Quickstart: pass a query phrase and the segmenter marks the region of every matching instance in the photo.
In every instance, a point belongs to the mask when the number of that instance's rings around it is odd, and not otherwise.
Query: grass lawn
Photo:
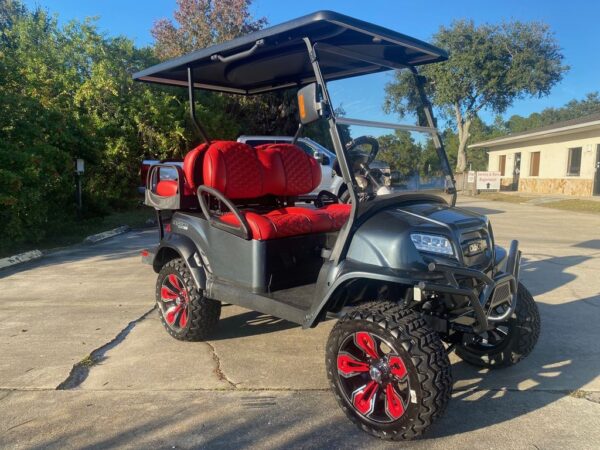
[[[488,193],[481,193],[476,197],[488,200],[497,201],[501,201],[511,203],[522,203],[526,202],[533,197],[528,197],[520,195],[511,194],[507,194],[499,192],[492,192]]]
[[[567,198],[559,200],[540,203],[536,203],[536,206],[539,206],[562,210],[600,214],[600,201],[581,199],[569,199]],[[500,201],[512,203],[525,203],[536,198],[536,197],[518,194],[508,194],[497,192],[499,193],[483,193],[477,196],[478,198],[495,201]]]
[[[86,219],[79,221],[65,224],[60,234],[46,237],[44,240],[36,244],[21,244],[13,245],[9,243],[1,243],[0,250],[0,258],[14,255],[23,252],[36,249],[43,250],[66,246],[82,242],[85,237],[125,225],[135,228],[145,227],[148,219],[156,217],[153,209],[145,206],[139,206],[135,205],[130,210],[115,212],[104,217]]]
[[[564,210],[582,212],[600,213],[600,201],[587,200],[583,199],[569,199],[546,203],[539,205],[541,206]]]

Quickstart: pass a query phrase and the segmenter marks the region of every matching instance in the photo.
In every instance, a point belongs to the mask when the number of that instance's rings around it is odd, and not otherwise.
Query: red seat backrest
[[[321,171],[319,163],[298,147],[290,144],[270,144],[259,146],[256,149],[246,144],[232,141],[213,141],[206,150],[203,163],[203,181],[205,185],[216,189],[231,199],[249,199],[261,197],[266,195],[285,196],[295,196],[308,193],[315,189],[321,181]]]
[[[203,165],[203,176],[205,185],[216,189],[231,199],[247,199],[260,197],[266,194],[264,190],[264,183],[265,173],[254,148],[246,144],[232,141],[215,141],[210,144],[206,152]]]
[[[208,146],[208,145],[204,143],[199,145],[187,153],[184,159],[183,166],[183,171],[185,176],[186,186],[190,188],[194,195],[197,187],[203,184],[203,158]]]
[[[292,144],[280,143],[275,144],[265,144],[256,147],[258,156],[266,170],[267,174],[265,181],[268,193],[279,196],[295,196],[309,193],[315,189],[321,182],[321,169],[317,160],[307,154],[300,148]]]

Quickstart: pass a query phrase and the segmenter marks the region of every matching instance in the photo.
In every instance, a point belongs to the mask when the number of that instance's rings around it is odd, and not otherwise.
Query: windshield
[[[337,114],[337,121],[342,141],[346,146],[345,154],[359,192],[359,199],[410,192],[427,191],[443,196],[450,200],[451,196],[448,189],[452,184],[450,173],[439,154],[434,143],[435,129],[419,126],[416,111],[404,110],[402,118],[395,112],[400,108],[394,108],[388,93],[395,80],[394,71],[336,81],[328,83],[328,89]]]

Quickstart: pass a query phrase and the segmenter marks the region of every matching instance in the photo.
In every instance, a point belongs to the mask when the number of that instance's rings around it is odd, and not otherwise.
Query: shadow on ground
[[[158,234],[156,230],[148,230],[136,231],[134,230],[123,235],[95,244],[80,244],[68,247],[64,249],[52,251],[40,259],[16,265],[12,267],[0,270],[0,278],[4,278],[19,273],[23,273],[37,268],[41,268],[55,265],[78,262],[88,259],[94,259],[100,261],[116,261],[121,259],[138,255],[141,250],[158,242]]]

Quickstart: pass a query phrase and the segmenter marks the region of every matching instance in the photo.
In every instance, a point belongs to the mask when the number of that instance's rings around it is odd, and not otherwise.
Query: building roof
[[[600,129],[600,113],[590,115],[565,121],[559,122],[546,126],[489,140],[472,144],[467,147],[472,148],[489,148],[493,150],[493,147],[547,137],[573,133],[578,132],[587,131],[595,129]]]
[[[216,45],[167,61],[133,74],[134,80],[171,85],[187,86],[187,68],[193,69],[195,86],[202,89],[243,94],[253,94],[291,87],[298,87],[314,81],[314,73],[303,37],[309,38],[316,50],[323,75],[327,81],[389,70],[398,66],[416,66],[446,60],[448,55],[445,51],[427,43],[377,25],[330,11],[319,11],[314,13]]]

